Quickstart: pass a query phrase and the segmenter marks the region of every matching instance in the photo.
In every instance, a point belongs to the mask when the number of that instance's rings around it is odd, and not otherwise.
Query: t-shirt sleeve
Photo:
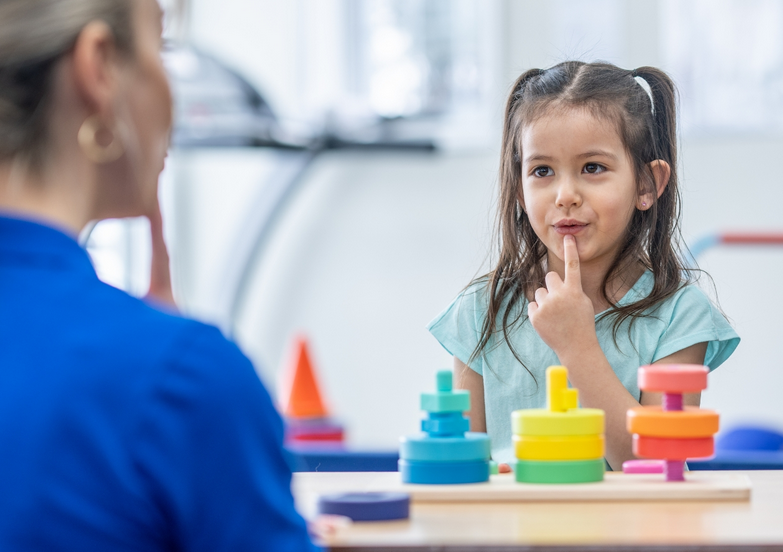
[[[317,550],[308,536],[305,522],[295,509],[291,489],[292,476],[282,454],[283,427],[281,419],[249,360],[215,328],[194,323],[171,352],[154,387],[138,431],[137,464],[161,517],[161,528],[172,542],[172,549],[194,551],[270,550],[285,552]]]
[[[482,306],[482,298],[485,288],[482,286],[474,285],[459,294],[446,309],[428,324],[427,328],[448,352],[466,364],[478,344],[486,311]],[[478,359],[470,367],[478,373],[482,374],[482,362]]]
[[[680,292],[672,308],[668,325],[660,339],[653,358],[654,362],[698,343],[707,342],[704,364],[713,370],[722,364],[734,351],[740,342],[740,338],[723,315],[702,291],[694,285],[688,285]]]

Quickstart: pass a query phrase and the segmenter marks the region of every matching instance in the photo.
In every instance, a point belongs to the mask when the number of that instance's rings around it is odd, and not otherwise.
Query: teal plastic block
[[[453,387],[452,378],[452,372],[447,370],[442,370],[437,372],[436,377],[436,388],[438,392],[445,392],[452,391]]]
[[[452,412],[464,412],[470,410],[470,400],[469,391],[465,390],[450,391],[431,393],[421,393],[421,409],[427,412],[435,413]]]
[[[485,482],[489,480],[489,461],[461,462],[418,462],[401,459],[398,463],[398,467],[403,483],[424,484],[457,484]]]
[[[464,437],[432,437],[425,433],[407,436],[400,439],[400,459],[422,462],[455,462],[488,461],[490,457],[490,439],[486,433],[475,433],[467,432]]]

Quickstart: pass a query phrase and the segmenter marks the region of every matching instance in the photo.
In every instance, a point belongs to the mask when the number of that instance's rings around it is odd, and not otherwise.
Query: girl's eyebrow
[[[553,157],[539,154],[540,155],[532,155],[525,158],[525,163],[529,163],[533,161],[549,161],[553,160]]]
[[[610,152],[603,150],[592,150],[581,154],[577,156],[578,158],[601,157],[606,157],[616,161],[618,157],[614,154]]]
[[[617,160],[618,156],[606,150],[591,150],[577,155],[577,158],[604,157],[608,158],[612,160]],[[552,161],[554,158],[550,156],[539,154],[534,154],[525,158],[525,163],[530,163],[536,161]]]

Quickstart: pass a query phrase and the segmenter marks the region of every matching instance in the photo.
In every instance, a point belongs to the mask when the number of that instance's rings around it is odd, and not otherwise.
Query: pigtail
[[[676,90],[673,81],[662,70],[652,67],[641,67],[632,73],[641,78],[649,85],[652,98],[651,144],[648,162],[658,159],[668,162],[671,168],[670,178],[662,195],[654,201],[649,214],[652,218],[647,237],[647,251],[649,267],[655,277],[651,296],[656,297],[667,296],[676,292],[682,284],[684,271],[680,246],[679,214],[680,206],[679,188],[677,178]]]
[[[652,97],[653,127],[653,139],[656,158],[666,160],[672,167],[676,166],[677,158],[676,135],[676,91],[673,81],[662,70],[652,67],[642,67],[633,71],[633,75],[641,78],[646,81],[650,88]]]
[[[496,222],[501,264],[503,267],[503,261],[513,261],[513,259],[501,257],[506,256],[509,251],[519,251],[520,237],[517,228],[518,224],[513,225],[502,225],[502,219],[518,221],[523,214],[518,204],[516,191],[521,182],[521,154],[520,148],[522,125],[521,117],[517,115],[524,102],[525,93],[530,80],[542,73],[541,69],[531,69],[521,75],[515,82],[505,108],[504,126],[503,131],[499,177],[501,193],[498,214]],[[503,242],[512,245],[514,249],[502,247]]]
[[[521,140],[522,122],[519,112],[525,102],[527,88],[531,81],[545,72],[540,69],[530,69],[521,75],[515,82],[506,104],[504,122],[499,173],[500,192],[498,209],[495,222],[499,256],[496,268],[486,276],[488,301],[487,314],[483,321],[479,343],[472,352],[467,365],[474,362],[489,343],[492,336],[496,331],[496,322],[505,298],[510,297],[512,305],[524,295],[524,283],[531,275],[521,274],[522,268],[531,264],[523,259],[531,254],[543,257],[546,249],[525,246],[537,239],[530,224],[525,221],[527,216],[519,205],[517,192],[521,183],[521,152],[519,148]],[[512,353],[524,368],[535,378],[511,345],[508,336],[508,326],[516,323],[516,319],[509,324],[511,309],[506,308],[502,318],[502,329],[504,337],[509,344]],[[540,262],[534,262],[534,266],[540,266]]]

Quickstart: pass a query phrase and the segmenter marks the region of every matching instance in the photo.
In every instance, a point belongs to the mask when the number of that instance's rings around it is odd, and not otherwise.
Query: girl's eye
[[[541,178],[554,175],[553,171],[550,167],[542,166],[543,167],[538,167],[533,170],[534,175]]]
[[[585,165],[583,171],[589,174],[597,174],[605,171],[606,169],[605,167],[599,164],[595,163],[589,163]]]

